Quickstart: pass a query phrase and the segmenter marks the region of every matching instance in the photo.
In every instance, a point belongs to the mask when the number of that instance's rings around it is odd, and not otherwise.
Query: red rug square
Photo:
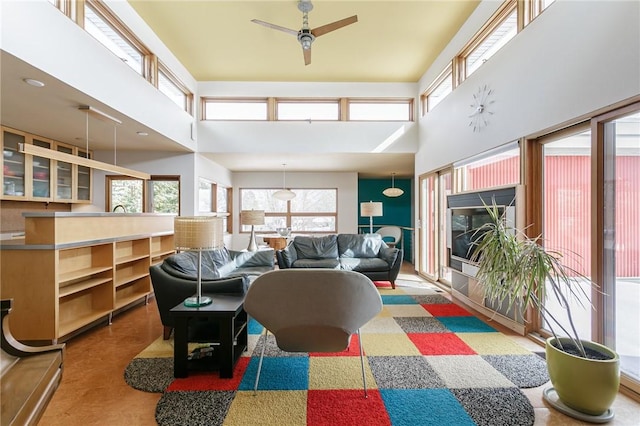
[[[206,371],[196,372],[191,372],[188,377],[175,379],[168,387],[166,391],[200,391],[223,390],[237,390],[250,361],[250,357],[241,357],[238,361],[234,369],[232,378],[220,378],[218,372],[210,372]]]
[[[349,346],[346,350],[338,352],[315,352],[309,353],[309,357],[321,357],[344,356],[359,356],[360,352],[358,342],[358,337],[355,333],[351,338]]]
[[[344,426],[359,426],[363,425],[372,426],[387,426],[392,424],[379,391],[372,389],[368,389],[368,398],[364,398],[363,388],[357,390],[309,390],[307,398],[307,426],[333,426],[337,424]]]
[[[378,288],[391,288],[392,286],[390,281],[373,281],[374,285]]]
[[[477,353],[457,336],[453,333],[408,333],[407,335],[418,349],[422,355],[474,355]]]
[[[459,316],[473,316],[470,312],[463,308],[453,303],[447,304],[425,304],[421,305],[433,316],[436,317]]]

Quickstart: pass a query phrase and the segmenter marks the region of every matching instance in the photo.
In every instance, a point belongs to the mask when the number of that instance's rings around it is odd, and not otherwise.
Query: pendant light
[[[394,183],[394,179],[395,173],[392,173],[392,187],[388,188],[383,191],[383,195],[387,196],[388,197],[397,197],[401,196],[404,192],[402,189],[398,188],[395,187]]]
[[[287,164],[283,163],[283,188],[280,190],[276,191],[273,195],[273,197],[279,200],[283,201],[287,201],[292,199],[296,197],[296,194],[292,191],[288,189],[286,189],[286,173],[285,169],[286,165]]]

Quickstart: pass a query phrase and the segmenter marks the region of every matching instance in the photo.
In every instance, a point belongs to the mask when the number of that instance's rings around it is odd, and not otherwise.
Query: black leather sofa
[[[401,249],[388,247],[379,234],[339,234],[320,237],[297,236],[290,242],[286,248],[276,252],[279,269],[294,268],[329,268],[355,271],[363,274],[375,281],[390,281],[393,289],[395,286],[395,281],[399,273],[403,257]]]
[[[273,250],[262,250],[254,252],[236,251],[223,248],[212,250],[203,251],[201,273],[202,293],[215,294],[225,293],[230,294],[245,294],[251,281],[264,272],[271,270],[275,267]],[[164,329],[163,338],[168,339],[174,326],[174,320],[170,313],[171,309],[189,297],[197,293],[197,282],[198,252],[181,252],[168,257],[161,263],[150,267],[150,274],[159,312]]]

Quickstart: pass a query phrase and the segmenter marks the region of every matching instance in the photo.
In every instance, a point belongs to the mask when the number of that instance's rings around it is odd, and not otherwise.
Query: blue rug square
[[[418,303],[414,298],[408,295],[382,295],[381,297],[384,305],[414,305]]]
[[[452,393],[447,389],[381,389],[380,392],[392,423],[395,426],[412,426],[419,425],[430,426],[452,425],[461,426],[475,426],[476,424],[467,413]]]
[[[307,390],[309,381],[308,375],[309,369],[309,357],[265,357],[263,361],[259,383],[258,390]],[[259,357],[252,357],[239,386],[238,390],[253,390],[259,361]]]
[[[250,318],[247,326],[248,334],[262,334],[264,330],[264,328],[259,322],[252,318]]]
[[[476,317],[465,316],[461,317],[436,317],[446,328],[455,333],[458,332],[497,332],[494,328],[488,325]]]

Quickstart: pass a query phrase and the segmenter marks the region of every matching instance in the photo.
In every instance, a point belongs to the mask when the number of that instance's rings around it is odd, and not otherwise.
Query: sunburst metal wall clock
[[[478,88],[477,92],[473,94],[473,101],[470,106],[472,108],[472,112],[469,116],[470,120],[469,127],[472,127],[473,131],[476,132],[480,131],[484,127],[486,127],[489,123],[488,117],[494,114],[490,109],[491,105],[496,101],[492,97],[494,90],[485,85]]]

